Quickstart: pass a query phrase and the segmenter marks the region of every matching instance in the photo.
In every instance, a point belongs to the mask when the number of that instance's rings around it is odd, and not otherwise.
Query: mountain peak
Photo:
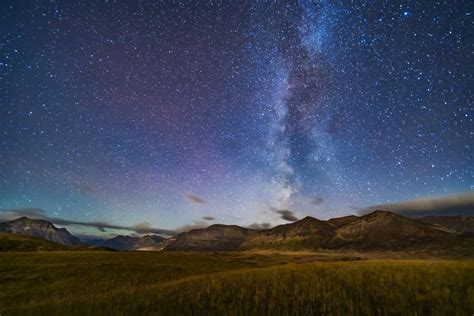
[[[318,219],[310,216],[307,216],[302,219],[297,221],[290,224],[284,225],[288,227],[299,226],[314,226],[327,228],[328,226],[327,222]]]
[[[24,216],[21,217],[10,221],[10,222],[15,223],[19,223],[23,222],[30,223],[40,224],[40,223],[49,225],[53,226],[54,225],[50,222],[46,220],[42,219],[35,219]]]
[[[382,218],[393,217],[403,218],[404,217],[400,215],[393,212],[382,210],[376,210],[363,216],[361,217],[378,217]]]
[[[245,228],[237,225],[216,224],[214,224],[212,225],[211,225],[206,228],[204,228],[202,229],[211,230],[227,229],[232,230],[240,230],[244,231],[249,230]]]
[[[319,219],[309,216],[307,216],[298,221],[296,222],[305,222],[320,221]]]

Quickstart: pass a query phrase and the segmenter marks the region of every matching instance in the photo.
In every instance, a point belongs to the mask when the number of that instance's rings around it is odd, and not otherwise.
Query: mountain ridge
[[[287,250],[330,250],[393,251],[420,249],[438,249],[456,243],[462,246],[462,251],[474,254],[474,239],[472,235],[462,233],[387,211],[378,210],[362,216],[351,215],[324,221],[308,216],[292,223],[279,225],[272,228],[258,231],[247,229],[246,236],[242,236],[241,241],[219,248],[219,242],[214,244],[203,242],[199,238],[208,239],[207,233],[209,228],[214,231],[212,235],[224,237],[224,233],[215,232],[220,227],[229,227],[234,225],[211,226],[207,228],[194,230],[180,234],[177,238],[180,242],[171,243],[163,249],[165,250],[198,251],[231,251],[268,249]],[[225,240],[220,240],[220,244],[225,244]]]
[[[471,225],[474,221],[474,217],[446,217],[412,218],[386,211],[378,210],[362,216],[352,215],[324,220],[320,220],[309,216],[297,221],[262,230],[255,230],[235,225],[215,224],[204,228],[194,229],[171,238],[165,238],[157,235],[133,236],[125,236],[119,235],[107,240],[99,239],[88,241],[83,244],[97,247],[102,247],[122,251],[138,251],[142,250],[159,251],[247,251],[271,249],[282,250],[312,250],[400,251],[411,249],[427,249],[435,251],[452,248],[474,256],[474,234],[471,230]],[[23,217],[0,224],[0,232],[10,233],[40,238],[68,246],[82,245],[80,240],[72,235],[64,228],[57,228],[48,221]],[[441,225],[446,222],[446,226]]]
[[[184,250],[190,251],[213,250],[219,250],[228,251],[238,249],[249,235],[257,232],[254,230],[234,225],[215,224],[205,228],[192,230],[188,232],[179,234],[174,241],[165,247],[164,250]]]
[[[156,235],[147,235],[140,237],[118,235],[112,238],[108,239],[97,239],[86,242],[86,244],[101,247],[105,247],[121,251],[155,251],[162,250],[166,238]]]

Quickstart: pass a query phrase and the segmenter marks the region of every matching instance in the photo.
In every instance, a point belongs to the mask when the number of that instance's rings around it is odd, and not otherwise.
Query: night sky
[[[1,2],[0,20],[0,209],[41,208],[48,216],[80,221],[104,221],[120,225],[147,223],[154,227],[172,228],[193,223],[274,224],[285,223],[285,214],[299,218],[308,215],[325,218],[349,214],[368,206],[423,197],[434,197],[466,192],[474,189],[472,76],[474,62],[472,4],[467,1],[426,1],[422,4],[381,1],[345,5],[322,1],[294,4],[281,2],[219,1],[207,5],[188,2],[118,1],[27,1]]]

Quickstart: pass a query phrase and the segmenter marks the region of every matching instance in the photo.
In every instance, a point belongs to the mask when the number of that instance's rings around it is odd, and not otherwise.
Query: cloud
[[[175,234],[175,235],[180,233],[187,232],[194,229],[201,229],[206,228],[210,225],[208,223],[201,221],[196,221],[192,224],[190,224],[184,225],[179,227],[174,230]]]
[[[188,201],[192,203],[199,204],[206,204],[207,202],[205,200],[198,196],[192,193],[187,193],[185,196]]]
[[[37,208],[16,208],[12,209],[0,209],[0,212],[3,212],[4,216],[1,216],[5,219],[13,219],[19,216],[34,217],[42,217],[46,216],[44,210]],[[19,214],[21,215],[16,215]]]
[[[437,216],[462,215],[467,216],[474,216],[474,191],[466,193],[434,198],[423,198],[412,200],[371,206],[360,211],[361,214],[365,214],[377,210],[384,210],[394,212],[402,215],[415,217],[428,216],[432,215]]]
[[[149,232],[150,229],[152,229],[150,224],[148,223],[140,223],[132,226],[134,231],[140,234],[146,233]]]
[[[258,230],[263,230],[271,228],[273,226],[269,223],[254,223],[247,226],[247,227],[251,229]]]
[[[203,216],[202,219],[209,221],[213,221],[215,218],[216,217],[208,216]]]
[[[77,225],[95,228],[102,232],[106,229],[122,229],[131,231],[142,234],[149,233],[175,236],[183,231],[176,229],[175,230],[156,228],[151,227],[149,223],[143,223],[130,226],[118,225],[100,221],[93,221],[89,222],[83,221],[76,221],[47,216],[44,210],[40,209],[26,208],[18,208],[16,209],[0,209],[0,220],[10,220],[24,216],[37,219],[41,219],[49,221],[54,224],[64,226]]]
[[[280,210],[273,208],[270,209],[273,211],[281,215],[280,218],[281,218],[287,221],[294,222],[299,220],[294,214],[292,211],[288,210]]]

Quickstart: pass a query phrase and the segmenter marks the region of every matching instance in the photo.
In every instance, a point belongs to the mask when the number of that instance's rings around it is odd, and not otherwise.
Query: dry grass
[[[240,253],[226,254],[140,253],[54,252],[56,253],[0,254],[0,314],[5,315],[221,315],[306,315],[314,314],[329,315],[471,315],[474,311],[474,261],[420,260],[381,260],[330,262],[317,262],[320,256],[308,254],[250,254]]]

